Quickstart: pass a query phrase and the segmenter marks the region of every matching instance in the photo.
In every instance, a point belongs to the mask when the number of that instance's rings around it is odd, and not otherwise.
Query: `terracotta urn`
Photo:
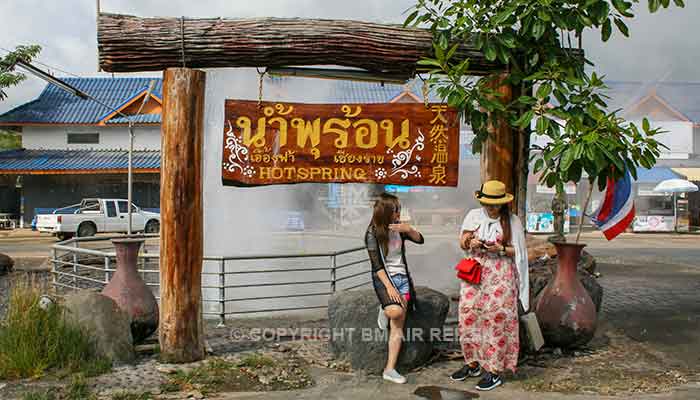
[[[149,337],[158,328],[159,314],[158,304],[153,294],[137,272],[138,251],[146,239],[134,238],[112,240],[116,251],[117,264],[116,271],[109,282],[103,290],[102,294],[114,300],[120,308],[130,316],[131,322],[131,330],[134,343],[138,343]]]
[[[550,346],[568,348],[581,346],[587,343],[593,338],[597,325],[597,315],[595,305],[590,296],[581,283],[577,275],[577,266],[584,244],[579,244],[556,242],[555,246],[558,254],[558,265],[553,278],[542,291],[536,305],[535,311],[546,343]]]

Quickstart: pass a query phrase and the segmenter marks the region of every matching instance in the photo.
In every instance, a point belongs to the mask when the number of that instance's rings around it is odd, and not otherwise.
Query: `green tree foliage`
[[[580,180],[585,171],[592,186],[596,181],[600,190],[605,189],[608,178],[619,179],[627,170],[636,178],[636,167],[652,168],[664,146],[654,139],[660,130],[651,128],[646,118],[640,127],[618,116],[619,110],[610,110],[607,104],[606,87],[591,61],[586,59],[576,48],[579,39],[585,30],[599,30],[602,42],[609,40],[615,29],[625,36],[630,34],[626,21],[634,17],[633,6],[640,0],[419,0],[405,21],[405,26],[428,26],[433,33],[434,56],[418,61],[422,71],[430,74],[429,83],[443,99],[460,111],[475,133],[473,149],[479,153],[483,141],[488,137],[488,126],[498,120],[507,121],[518,134],[528,138],[533,125],[537,134],[548,136],[548,144],[533,150],[534,172],[541,172],[541,181],[549,187],[555,187],[561,199],[566,182]],[[477,79],[466,75],[471,71],[469,56],[464,47],[479,49],[488,61],[503,64],[503,71]],[[494,84],[511,84],[517,94],[508,105],[498,99],[500,95],[493,90]],[[649,11],[653,12],[671,6],[671,0],[648,0]],[[672,0],[677,7],[684,7],[683,0]]]
[[[41,50],[41,47],[37,45],[29,45],[27,46],[17,46],[14,51],[11,52],[2,58],[0,58],[0,101],[5,100],[6,96],[4,89],[17,85],[27,78],[25,75],[15,70],[14,66],[18,60],[30,61],[38,55]]]
[[[21,137],[11,132],[4,131],[0,130],[0,151],[5,150],[17,149],[21,148]]]
[[[0,101],[5,100],[7,96],[4,89],[17,85],[27,78],[25,75],[15,70],[15,65],[18,60],[30,61],[38,55],[42,48],[37,45],[30,45],[28,46],[18,46],[11,52],[0,59]],[[13,133],[0,130],[0,150],[16,149],[21,147],[21,137]]]

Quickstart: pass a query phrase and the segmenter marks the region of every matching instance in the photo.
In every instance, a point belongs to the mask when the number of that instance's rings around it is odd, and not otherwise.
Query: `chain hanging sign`
[[[385,104],[306,104],[227,100],[225,104],[225,115],[223,141],[222,180],[225,185],[250,186],[309,182],[326,183],[370,183],[421,186],[458,186],[459,124],[456,110],[443,104],[401,103]]]

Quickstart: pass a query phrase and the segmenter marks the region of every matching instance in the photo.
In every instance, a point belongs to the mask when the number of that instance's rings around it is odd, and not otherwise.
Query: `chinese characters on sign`
[[[350,182],[430,186],[456,186],[458,179],[459,125],[456,110],[441,104],[367,104],[305,104],[226,100],[223,145],[222,178],[224,185],[249,186],[311,182],[327,183],[334,182],[346,183]]]

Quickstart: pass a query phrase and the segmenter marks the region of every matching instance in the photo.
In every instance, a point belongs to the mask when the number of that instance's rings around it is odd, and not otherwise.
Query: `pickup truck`
[[[52,233],[61,240],[66,240],[76,235],[80,237],[93,236],[98,233],[128,232],[128,201],[123,199],[92,199],[85,199],[80,203],[55,210],[52,214],[38,214],[36,227],[39,232]],[[145,211],[132,204],[132,232],[158,233],[160,228],[160,215],[156,213]]]

